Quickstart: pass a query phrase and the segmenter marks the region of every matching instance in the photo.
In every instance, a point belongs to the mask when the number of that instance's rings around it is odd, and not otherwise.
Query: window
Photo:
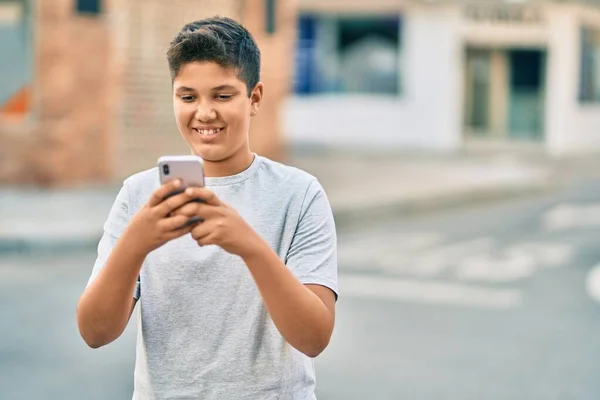
[[[276,25],[275,27],[276,15],[276,0],[266,0],[266,30],[268,34],[272,34],[275,33]]]
[[[581,102],[600,102],[600,30],[595,30],[585,27],[581,29],[581,50],[580,83],[579,98]]]
[[[0,64],[1,71],[0,78],[0,120],[8,120],[21,121],[30,114],[32,105],[30,87],[33,74],[33,42],[31,24],[32,19],[28,2],[24,0],[5,2],[0,1],[0,56],[3,60]]]
[[[79,13],[92,14],[99,14],[101,11],[101,3],[100,5],[101,0],[77,0],[77,10]]]
[[[401,44],[401,22],[399,16],[365,17],[310,15],[301,15],[299,21],[299,28],[296,59],[295,91],[299,94],[340,93],[361,93],[387,95],[397,95],[401,90],[400,84],[401,80],[400,50]]]

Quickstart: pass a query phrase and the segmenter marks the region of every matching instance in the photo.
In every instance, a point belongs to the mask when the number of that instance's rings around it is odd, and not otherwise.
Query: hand
[[[172,213],[177,216],[185,216],[186,220],[193,218],[199,218],[203,221],[192,228],[191,234],[200,246],[211,245],[216,245],[228,252],[239,256],[243,258],[253,253],[258,247],[264,243],[258,234],[243,219],[233,208],[223,202],[211,191],[205,188],[191,187],[185,190],[185,194],[190,198],[202,199],[204,201],[186,204]]]
[[[172,211],[195,199],[185,192],[184,192],[167,197],[172,193],[177,192],[181,186],[181,181],[175,180],[163,185],[152,194],[149,200],[137,213],[130,223],[124,235],[134,243],[135,249],[141,251],[145,255],[160,247],[169,241],[191,232],[193,226],[188,223],[189,218],[182,214],[173,216]]]

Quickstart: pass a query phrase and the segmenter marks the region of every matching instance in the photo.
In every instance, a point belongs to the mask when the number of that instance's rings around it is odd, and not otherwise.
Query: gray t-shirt
[[[165,245],[149,254],[143,265],[135,295],[139,300],[137,352],[134,376],[134,400],[169,399],[263,399],[306,400],[315,399],[315,374],[313,360],[290,346],[277,330],[265,308],[254,281],[242,260],[215,246],[200,247],[188,234]],[[231,206],[270,244],[297,278],[304,284],[320,284],[338,292],[337,273],[336,232],[330,205],[322,187],[314,177],[303,171],[257,156],[249,168],[236,175],[206,179],[206,185]],[[132,217],[146,202],[159,185],[158,170],[154,168],[134,175],[125,180],[107,219],[89,285],[104,265],[113,247]]]

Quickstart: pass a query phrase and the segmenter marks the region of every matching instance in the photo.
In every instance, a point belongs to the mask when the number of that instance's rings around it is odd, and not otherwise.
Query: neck
[[[219,161],[214,161],[204,160],[204,172],[206,177],[218,177],[231,176],[239,173],[247,169],[252,163],[254,159],[254,154],[248,150],[243,151],[243,152],[233,155],[229,158]]]

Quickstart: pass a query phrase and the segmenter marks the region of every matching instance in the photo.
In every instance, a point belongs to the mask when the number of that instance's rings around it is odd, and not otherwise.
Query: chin
[[[193,153],[201,157],[204,161],[217,162],[222,161],[230,157],[227,152],[220,148],[215,148],[216,146],[211,147],[213,148],[207,148],[207,146],[192,146]]]

